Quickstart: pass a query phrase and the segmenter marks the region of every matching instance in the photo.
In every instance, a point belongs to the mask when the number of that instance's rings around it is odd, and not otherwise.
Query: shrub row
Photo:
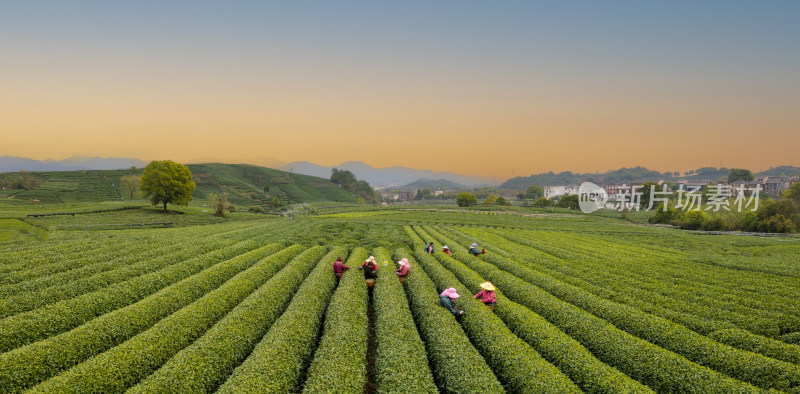
[[[304,392],[314,392],[363,393],[366,381],[366,360],[368,333],[368,321],[367,312],[368,300],[367,291],[361,271],[355,269],[366,260],[369,254],[365,248],[355,248],[345,264],[352,268],[344,273],[326,311],[324,332],[309,369],[304,387]]]
[[[21,282],[10,284],[0,286],[0,298],[7,297],[29,292],[39,291],[51,286],[63,284],[67,283],[72,280],[77,280],[106,271],[117,268],[124,264],[145,260],[140,257],[140,253],[129,253],[114,259],[102,258],[98,259],[90,258],[95,261],[82,267],[77,268],[49,275],[45,275]],[[148,249],[148,253],[154,256],[158,256],[152,246],[146,244]],[[174,245],[165,245],[159,250],[174,250]],[[81,259],[88,259],[91,257],[84,257]]]
[[[411,265],[410,273],[404,285],[406,294],[410,303],[410,308],[418,327],[421,337],[424,341],[434,377],[438,387],[442,392],[453,393],[478,392],[497,393],[505,392],[503,387],[480,354],[470,342],[459,324],[450,312],[440,306],[437,288],[417,263],[408,249],[400,248],[395,251],[394,258],[398,260],[407,257]]]
[[[720,343],[661,317],[646,313],[634,308],[603,299],[573,286],[568,285],[539,274],[533,276],[534,271],[523,268],[518,273],[531,276],[531,280],[540,280],[540,283],[530,282],[538,285],[560,298],[598,315],[626,331],[682,355],[699,364],[704,365],[738,379],[766,388],[783,389],[800,386],[800,367],[762,355],[739,349]]]
[[[136,254],[133,250],[127,257],[109,261],[104,264],[91,265],[96,266],[102,265],[111,269],[89,277],[87,270],[79,269],[70,271],[64,275],[53,275],[58,277],[57,281],[49,280],[51,285],[38,291],[32,290],[24,291],[17,295],[0,300],[0,319],[19,313],[39,308],[45,305],[95,291],[126,280],[161,269],[165,267],[212,250],[214,244],[198,241],[189,244],[187,248],[175,250],[173,245],[152,249],[152,252]],[[38,284],[46,281],[33,281]],[[41,278],[48,279],[52,277]]]
[[[560,300],[539,288],[497,268],[493,265],[474,258],[461,260],[464,264],[490,280],[511,299],[531,309],[580,342],[598,358],[657,391],[688,392],[738,392],[756,389],[719,373],[691,362],[687,359],[627,333],[607,322],[573,305]],[[497,260],[497,256],[485,255],[484,259]]]
[[[718,343],[685,327],[660,317],[646,313],[634,308],[604,299],[574,286],[559,281],[497,255],[486,255],[485,259],[497,268],[512,273],[516,276],[547,291],[543,292],[533,285],[528,293],[538,289],[540,293],[550,294],[607,321],[622,330],[687,358],[692,361],[730,376],[764,388],[786,389],[800,384],[800,367]],[[469,266],[487,277],[491,275],[470,264],[479,263],[475,258],[464,262]],[[534,308],[520,300],[514,300],[528,306]],[[552,321],[539,310],[534,310]],[[512,295],[519,297],[519,291]]]
[[[0,278],[0,285],[12,284],[40,276],[51,274],[82,266],[87,263],[83,257],[88,253],[106,254],[111,253],[120,253],[127,247],[131,246],[131,242],[125,242],[121,245],[118,243],[113,245],[101,244],[96,240],[81,242],[68,248],[63,247],[70,244],[66,244],[52,249],[48,248],[41,248],[37,250],[21,252],[12,256],[8,256],[10,261],[2,268],[6,270]]]
[[[652,392],[648,388],[635,380],[599,360],[580,343],[531,310],[508,299],[498,289],[496,293],[497,303],[495,312],[514,333],[528,343],[546,359],[555,365],[581,387],[583,391],[596,393],[635,392]],[[480,289],[480,284],[486,280],[457,260],[473,259],[462,246],[455,246],[451,249],[453,257],[440,253],[434,255],[443,266],[455,274],[460,280],[476,294]],[[455,241],[427,227],[428,232],[415,228],[423,239],[436,239],[449,245],[458,245]]]
[[[666,308],[657,302],[665,298],[658,293],[642,291],[635,286],[627,286],[622,289],[617,285],[613,285],[609,275],[601,269],[595,270],[590,270],[586,267],[595,264],[593,260],[581,260],[579,264],[567,262],[553,256],[541,256],[542,252],[535,249],[517,244],[513,244],[516,254],[525,256],[523,264],[528,267],[564,282],[581,288],[601,297],[635,307],[643,311],[654,314],[684,325],[688,328],[702,333],[706,333],[729,328],[735,328],[735,324],[725,321],[714,321],[692,314]],[[513,255],[508,252],[496,246],[501,243],[505,248],[512,247],[512,242],[497,235],[484,233],[480,235],[484,241],[491,242],[492,253],[497,253],[507,258]],[[437,227],[436,229],[452,238],[465,239],[463,234],[456,230]],[[624,290],[624,294],[616,290]],[[586,281],[591,279],[592,283]]]
[[[299,245],[295,245],[267,257],[238,274],[217,288],[207,293],[194,302],[160,321],[149,329],[140,333],[116,347],[94,357],[35,387],[32,391],[45,392],[60,392],[68,390],[76,390],[80,392],[119,392],[131,386],[150,374],[181,350],[203,334],[222,317],[282,268],[304,248]],[[307,251],[292,262],[302,265],[302,260],[310,260],[312,265],[326,251],[322,246]],[[185,380],[186,376],[178,374],[171,376],[171,380]],[[208,365],[205,359],[194,359],[195,365]]]
[[[800,364],[800,346],[791,344],[754,334],[745,330],[737,329],[728,329],[711,333],[709,337],[714,340],[737,348],[761,354],[766,356],[796,364]]]
[[[199,339],[167,361],[162,367],[128,392],[132,393],[143,392],[151,393],[156,392],[166,393],[177,392],[212,392],[226,379],[236,366],[244,360],[278,317],[282,314],[295,292],[310,272],[316,265],[325,249],[321,246],[308,250],[294,259],[210,329]]]
[[[0,273],[5,274],[9,274],[17,271],[29,269],[41,264],[51,264],[56,257],[70,253],[76,253],[90,250],[97,245],[96,240],[89,237],[78,239],[55,239],[52,236],[45,240],[46,246],[44,248],[41,242],[15,244],[13,250],[4,250],[4,252],[0,257]],[[0,283],[4,283],[8,280],[4,274],[0,279]]]
[[[377,261],[390,261],[376,280],[373,297],[376,341],[375,364],[377,393],[438,393],[432,374],[429,368],[425,349],[414,322],[403,287],[394,271],[396,267],[388,250],[384,248],[376,248],[373,253]]]
[[[766,311],[751,310],[755,315],[743,315],[722,309],[710,307],[670,297],[661,296],[661,293],[675,293],[674,288],[683,286],[672,283],[660,282],[652,278],[648,281],[657,283],[661,285],[648,285],[646,280],[629,283],[620,283],[619,278],[626,275],[615,276],[602,272],[603,266],[599,266],[593,271],[586,271],[586,266],[597,265],[596,261],[583,261],[578,265],[565,263],[556,271],[536,265],[536,270],[562,281],[588,291],[597,296],[621,303],[680,324],[693,331],[703,334],[744,326],[756,332],[768,332],[775,336],[781,330],[796,326],[797,317]],[[757,340],[753,343],[747,344],[743,336],[729,345],[745,350],[752,351],[774,358],[773,353],[766,353],[768,348],[760,345]],[[524,247],[517,245],[515,247],[519,255],[529,255]],[[577,277],[585,278],[608,287],[601,287],[585,281]],[[484,238],[494,241],[500,237],[488,235]],[[640,290],[639,287],[651,287],[653,291]],[[499,241],[507,248],[512,247],[507,242]],[[535,262],[530,259],[526,259],[529,267]],[[710,290],[714,294],[722,296],[717,290]],[[746,338],[759,338],[759,335]],[[737,321],[736,326],[730,321]],[[647,262],[640,262],[641,266]]]
[[[137,277],[125,282],[107,287],[98,291],[48,305],[44,307],[0,320],[0,352],[5,352],[23,345],[44,339],[71,329],[100,315],[131,304],[159,290],[216,264],[256,248],[259,244],[254,241],[244,241],[232,246],[170,266],[161,270]]]
[[[274,324],[245,361],[235,369],[228,379],[219,389],[219,393],[230,393],[297,392],[300,388],[302,375],[312,358],[325,311],[336,284],[335,276],[331,275],[333,262],[337,256],[346,255],[346,250],[341,247],[335,247],[323,258],[301,286],[284,313]]]
[[[9,388],[9,391],[17,391],[39,383],[70,367],[75,365],[128,339],[184,306],[189,304],[206,293],[216,288],[239,272],[266,256],[283,248],[277,244],[272,244],[238,256],[218,264],[198,274],[182,280],[136,303],[104,315],[68,332],[14,350],[0,355],[0,387]]]
[[[787,343],[796,345],[800,345],[800,332],[794,332],[792,333],[784,334],[781,338],[782,341]]]
[[[557,368],[545,360],[529,345],[510,331],[497,316],[484,306],[482,302],[472,298],[469,290],[459,282],[455,276],[444,268],[431,256],[422,252],[425,243],[414,232],[409,226],[404,227],[415,246],[415,256],[419,264],[440,290],[453,286],[462,297],[458,298],[456,303],[465,313],[460,319],[465,332],[475,346],[481,353],[508,391],[521,392],[580,392],[579,388]]]
[[[82,267],[96,261],[111,260],[127,254],[131,249],[136,253],[148,249],[143,245],[138,245],[131,241],[124,241],[113,245],[86,245],[84,249],[69,251],[50,257],[50,261],[46,264],[38,265],[8,273],[3,274],[0,280],[0,284],[6,286],[34,279],[39,278]],[[93,258],[86,258],[90,255]]]
[[[784,308],[781,312],[764,307],[770,303],[759,302],[760,295],[749,292],[742,296],[733,294],[731,285],[719,285],[728,282],[720,279],[740,276],[741,272],[715,267],[710,270],[706,265],[700,265],[700,270],[694,268],[683,260],[675,264],[664,264],[673,258],[654,258],[650,256],[643,258],[634,255],[628,256],[626,248],[616,244],[593,244],[589,241],[564,239],[559,247],[578,250],[583,254],[597,257],[584,261],[581,268],[589,268],[593,270],[592,274],[584,275],[586,279],[599,284],[612,284],[614,289],[623,292],[635,290],[640,293],[647,293],[657,304],[672,310],[695,315],[725,323],[729,322],[749,331],[774,338],[782,332],[800,329],[800,318],[786,314]],[[659,275],[653,272],[669,271],[671,265],[685,274],[691,272],[693,278],[686,283],[671,277],[664,272]],[[715,285],[701,285],[696,279],[712,276],[716,282]],[[614,260],[616,264],[609,266],[604,261],[615,255]],[[659,270],[647,270],[647,266],[659,267]],[[704,289],[702,293],[696,292],[700,286]],[[640,295],[631,294],[635,299]],[[706,335],[712,331],[703,331]],[[773,279],[770,284],[774,285]]]
[[[800,303],[793,296],[796,286],[788,280],[779,276],[756,273],[741,276],[741,271],[701,264],[688,264],[683,260],[675,261],[674,257],[659,258],[658,270],[650,270],[639,275],[645,283],[655,279],[671,284],[660,290],[667,294],[674,293],[673,289],[685,289],[683,293],[674,294],[674,298],[681,300],[699,297],[701,302],[711,305],[722,305],[726,308],[743,310],[746,315],[756,311],[763,313],[768,311],[782,314],[791,310],[793,315],[800,313]],[[549,249],[567,249],[573,252],[579,251],[581,256],[597,256],[592,258],[585,259],[587,263],[612,259],[618,263],[612,266],[601,265],[600,270],[615,270],[623,276],[637,272],[642,264],[652,260],[651,255],[644,258],[633,258],[626,256],[626,249],[617,244],[586,245],[592,241],[582,237],[579,242],[572,241],[559,234],[538,234],[536,239],[519,234],[530,234],[530,232],[504,231],[503,236],[517,243],[542,248],[542,242],[550,242],[545,247]],[[696,296],[698,289],[702,289],[704,294],[713,294],[713,298]],[[678,264],[662,264],[671,260]],[[794,325],[799,324],[795,315]],[[768,287],[769,292],[761,291]]]

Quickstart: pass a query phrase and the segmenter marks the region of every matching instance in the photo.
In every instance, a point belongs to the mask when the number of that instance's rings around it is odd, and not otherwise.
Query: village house
[[[784,176],[769,176],[764,178],[763,183],[763,187],[764,193],[770,196],[780,196],[782,192],[790,188],[792,183],[792,177]]]
[[[566,186],[560,185],[556,186],[544,186],[544,197],[550,199],[563,196],[569,195],[578,194],[579,189],[579,185],[568,185]]]

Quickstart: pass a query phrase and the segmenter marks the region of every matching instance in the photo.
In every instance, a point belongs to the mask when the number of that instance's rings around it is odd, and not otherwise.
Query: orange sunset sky
[[[375,167],[402,166],[503,179],[550,171],[592,172],[640,165],[660,171],[683,171],[705,166],[743,167],[756,171],[779,165],[800,165],[800,1],[611,2],[386,2],[165,2],[6,2],[0,15],[0,154],[41,160],[85,156],[169,159],[185,163],[207,161],[268,165],[301,160],[327,165],[361,160]]]

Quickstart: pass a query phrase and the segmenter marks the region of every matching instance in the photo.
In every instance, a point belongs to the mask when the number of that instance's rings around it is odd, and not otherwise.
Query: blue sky
[[[800,121],[800,1],[602,1],[407,2],[85,1],[6,1],[0,14],[0,83],[6,87],[0,94],[0,130],[10,136],[0,154],[57,159],[75,155],[162,158],[190,161],[205,158],[259,160],[269,157],[284,161],[307,160],[332,165],[347,160],[362,160],[377,166],[408,165],[457,172],[480,172],[484,175],[562,170],[591,171],[639,164],[663,170],[683,170],[722,162],[759,169],[778,164],[799,164],[788,149],[770,149],[766,141],[782,140],[797,144]],[[436,146],[442,144],[464,151],[477,143],[486,148],[480,156],[442,158]],[[436,142],[395,156],[381,148],[402,137],[412,144],[425,140]],[[645,151],[665,140],[690,146],[685,157]],[[165,139],[161,146],[139,142],[137,137]],[[230,140],[207,143],[222,131]],[[619,155],[598,154],[597,149],[627,152]],[[169,149],[177,144],[186,147],[177,153]]]

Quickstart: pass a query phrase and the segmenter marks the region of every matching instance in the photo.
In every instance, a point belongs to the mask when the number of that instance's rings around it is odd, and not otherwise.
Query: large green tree
[[[746,182],[752,181],[755,178],[751,171],[746,169],[732,168],[729,174],[727,180],[729,184],[738,180],[742,180]]]
[[[579,209],[579,195],[568,195],[566,196],[562,196],[560,200],[556,203],[556,207],[573,209],[575,210]]]
[[[536,199],[543,196],[543,190],[540,186],[536,185],[532,185],[527,188],[524,197],[527,199],[535,200]]]
[[[192,178],[191,171],[184,165],[168,160],[150,162],[144,170],[141,180],[141,189],[145,198],[149,198],[153,205],[163,204],[164,208],[164,212],[167,212],[167,203],[182,205],[188,205],[188,202],[192,200],[192,193],[195,189],[196,185]]]
[[[456,197],[456,201],[459,207],[460,206],[465,206],[476,205],[477,203],[477,198],[472,194],[468,192],[462,192]]]

